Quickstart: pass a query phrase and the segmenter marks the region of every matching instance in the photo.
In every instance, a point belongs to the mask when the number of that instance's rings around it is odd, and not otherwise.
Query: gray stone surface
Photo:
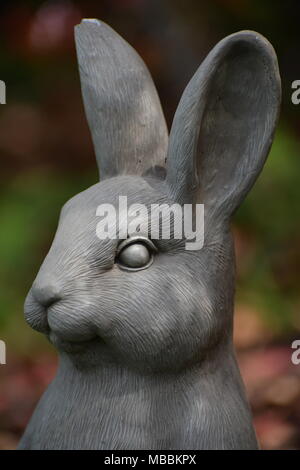
[[[233,243],[230,228],[230,216],[243,200],[261,171],[271,144],[280,106],[280,81],[275,53],[267,40],[255,32],[243,31],[225,38],[210,52],[189,83],[179,104],[169,137],[155,88],[145,65],[129,45],[108,26],[98,20],[84,20],[76,29],[76,42],[85,109],[95,147],[101,181],[68,201],[62,211],[54,241],[26,299],[24,316],[33,328],[47,335],[58,350],[60,358],[57,375],[40,400],[19,445],[19,449],[255,449],[257,445],[251,415],[234,353],[232,333],[235,276]],[[205,203],[205,246],[199,251],[185,251],[184,241],[172,240],[158,241],[153,263],[148,268],[132,272],[121,269],[115,261],[119,240],[100,241],[96,236],[96,207],[102,203],[118,204],[119,195],[128,196],[128,203]],[[166,178],[157,166],[163,166],[167,155]]]

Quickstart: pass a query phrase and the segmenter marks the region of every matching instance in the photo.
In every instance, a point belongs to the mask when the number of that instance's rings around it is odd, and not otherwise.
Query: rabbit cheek
[[[91,322],[88,310],[82,301],[77,302],[68,300],[65,299],[49,307],[47,313],[49,326],[51,333],[50,338],[58,338],[64,342],[85,342],[95,338],[96,335]],[[79,303],[80,308],[77,307]]]

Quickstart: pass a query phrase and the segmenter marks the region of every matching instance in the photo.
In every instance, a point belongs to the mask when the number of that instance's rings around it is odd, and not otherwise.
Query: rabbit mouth
[[[67,353],[79,353],[85,351],[90,345],[96,341],[100,341],[101,340],[94,335],[88,338],[85,338],[81,340],[77,339],[75,340],[69,339],[65,339],[50,329],[48,336],[49,341],[59,350],[63,351]]]

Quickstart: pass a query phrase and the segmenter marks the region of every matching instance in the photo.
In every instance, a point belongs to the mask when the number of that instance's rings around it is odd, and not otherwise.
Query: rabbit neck
[[[147,449],[256,448],[255,436],[251,424],[251,418],[231,346],[227,345],[228,350],[201,364],[196,364],[182,371],[147,373],[130,369],[123,365],[106,361],[97,366],[85,367],[78,366],[68,354],[62,353],[57,375],[43,396],[21,441],[20,448],[43,449]]]

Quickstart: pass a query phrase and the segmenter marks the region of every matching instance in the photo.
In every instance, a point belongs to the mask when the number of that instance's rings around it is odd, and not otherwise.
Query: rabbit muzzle
[[[46,335],[50,341],[56,348],[68,352],[76,351],[83,348],[85,344],[97,337],[88,321],[85,322],[86,316],[82,314],[82,311],[78,311],[78,304],[76,308],[67,300],[62,298],[59,293],[50,287],[44,288],[38,288],[34,284],[27,296],[25,303],[24,310],[25,319],[32,328]]]

